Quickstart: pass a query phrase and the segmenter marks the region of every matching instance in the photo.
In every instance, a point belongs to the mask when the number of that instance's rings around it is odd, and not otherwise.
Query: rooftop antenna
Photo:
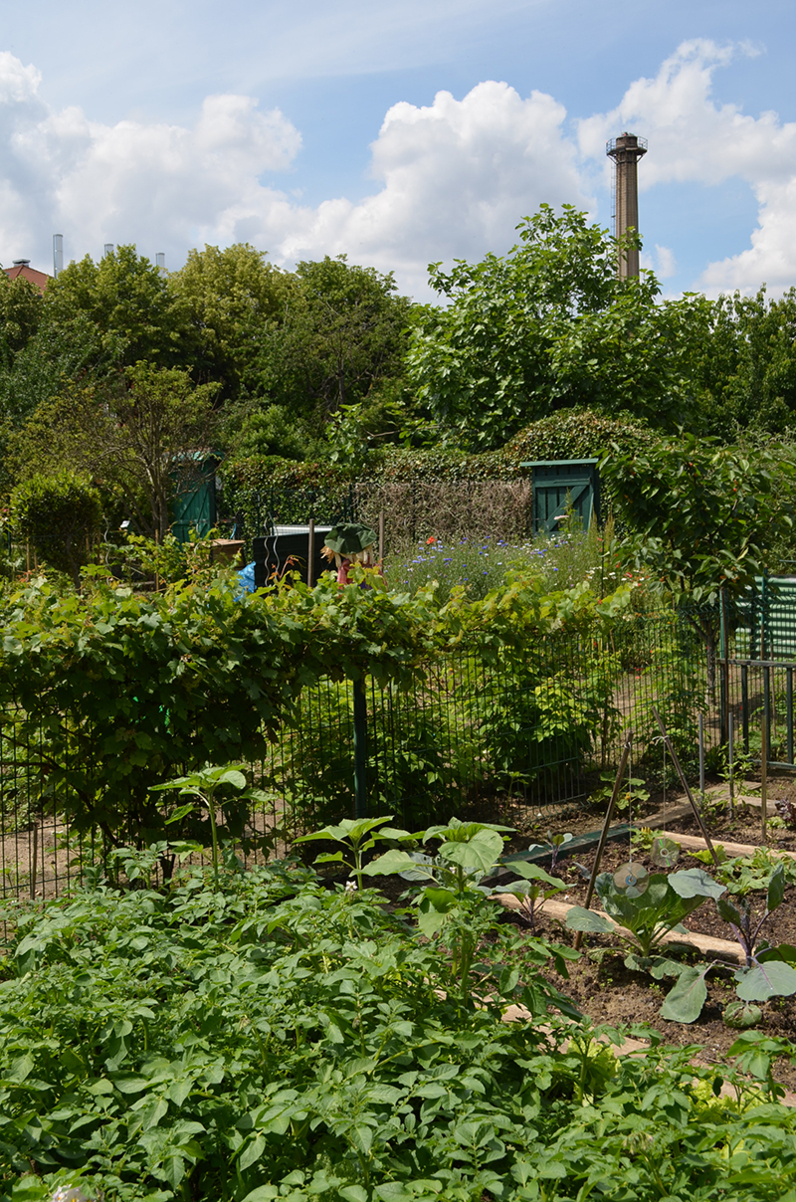
[[[156,266],[157,268],[165,270],[165,252],[158,252],[156,255]]]
[[[637,163],[647,152],[648,146],[647,141],[625,131],[621,136],[610,140],[606,143],[606,154],[614,160],[612,232],[618,241],[631,229],[639,233]],[[639,276],[639,249],[627,249],[618,256],[617,273],[620,280]]]
[[[59,234],[53,234],[53,275],[56,279],[63,270],[63,235]]]

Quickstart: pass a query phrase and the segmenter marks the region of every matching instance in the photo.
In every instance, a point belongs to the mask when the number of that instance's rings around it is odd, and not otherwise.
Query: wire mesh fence
[[[562,634],[526,648],[521,655],[489,661],[466,649],[428,664],[424,682],[409,693],[368,683],[367,691],[367,795],[370,814],[393,814],[409,827],[466,815],[487,820],[519,806],[550,813],[555,807],[586,801],[604,774],[616,769],[624,731],[631,725],[636,733],[636,759],[657,764],[658,731],[650,707],[656,703],[685,759],[694,758],[699,715],[706,707],[705,655],[696,632],[688,623],[673,614],[653,618],[634,618],[608,633],[596,628],[575,638]],[[283,730],[270,764],[270,786],[283,800],[288,822],[302,829],[335,820],[354,809],[353,750],[354,728],[353,685],[326,681],[320,688],[304,691],[293,722]]]
[[[636,764],[654,772],[661,761],[651,707],[655,702],[683,759],[693,761],[699,713],[708,713],[712,740],[719,740],[720,706],[710,707],[704,646],[693,625],[676,613],[632,617],[613,625],[597,623],[574,634],[561,632],[526,646],[489,654],[474,646],[440,654],[427,664],[423,680],[409,692],[365,681],[365,801],[369,814],[391,814],[411,829],[460,815],[487,820],[516,815],[519,807],[551,815],[556,807],[585,802],[619,760],[623,731],[633,726]],[[146,836],[120,816],[113,829],[91,825],[92,798],[103,790],[102,756],[88,755],[92,739],[76,715],[42,713],[40,719],[9,711],[0,730],[0,897],[45,897],[61,893],[93,871],[114,875],[118,846],[141,843]],[[259,763],[250,765],[252,781],[263,791],[257,806],[224,821],[248,863],[282,852],[296,835],[353,814],[355,806],[354,758],[355,724],[354,684],[326,679],[303,691]],[[73,763],[53,770],[48,743],[54,722],[80,727]],[[197,836],[209,846],[207,818]],[[211,700],[206,720],[214,721]]]

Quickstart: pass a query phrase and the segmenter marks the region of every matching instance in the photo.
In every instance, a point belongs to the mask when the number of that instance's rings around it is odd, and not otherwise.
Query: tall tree
[[[776,433],[788,428],[796,432],[796,289],[791,288],[779,299],[768,299],[764,286],[753,296],[721,296],[714,306],[709,337],[704,341],[699,358],[704,395],[703,404],[705,429],[724,438],[733,438],[737,431],[745,428]]]
[[[182,362],[185,348],[185,330],[168,289],[165,274],[145,257],[138,254],[134,245],[119,246],[96,263],[88,256],[68,266],[48,286],[45,296],[45,307],[54,323],[65,329],[76,314],[82,314],[103,334],[113,335],[122,344],[124,363],[131,364],[145,360],[165,367]]]
[[[796,465],[762,446],[751,456],[739,447],[721,446],[718,441],[681,431],[677,437],[622,452],[616,447],[601,461],[600,470],[610,486],[615,505],[629,532],[626,549],[673,597],[705,639],[708,654],[709,682],[712,688],[721,593],[739,594],[767,567],[764,547],[792,529],[793,517],[790,502]],[[788,486],[784,496],[781,484]]]
[[[36,286],[21,276],[11,281],[5,273],[0,270],[0,366],[4,371],[10,368],[16,355],[36,332],[41,321],[44,302],[42,294]]]
[[[296,291],[294,275],[265,262],[266,254],[245,243],[222,249],[207,244],[202,251],[190,250],[185,266],[167,277],[168,291],[174,302],[179,325],[187,332],[185,355],[199,380],[213,380],[221,383],[224,398],[237,397],[242,387],[250,386],[267,325],[280,322]]]
[[[281,325],[269,325],[260,360],[260,386],[262,394],[304,416],[312,414],[321,425],[341,406],[361,401],[379,384],[400,374],[411,305],[408,299],[398,295],[393,274],[381,274],[373,268],[347,264],[345,255],[334,259],[327,256],[323,261],[298,263],[295,274],[297,287],[288,300]]]
[[[161,368],[142,362],[125,369],[112,387],[74,387],[41,406],[11,442],[17,479],[25,480],[38,473],[51,474],[62,467],[88,475],[103,488],[106,499],[115,497],[142,532],[162,540],[170,526],[169,506],[174,496],[202,480],[213,445],[216,384],[195,385],[186,371]]]
[[[487,255],[479,264],[457,262],[449,273],[432,264],[430,283],[450,303],[446,309],[429,309],[414,329],[407,360],[409,381],[440,426],[458,440],[481,449],[500,445],[525,424],[561,407],[585,406],[624,409],[672,428],[692,405],[698,391],[694,381],[694,352],[707,327],[710,305],[704,298],[689,295],[676,302],[660,302],[660,286],[652,273],[643,271],[639,278],[620,282],[616,276],[617,242],[569,205],[559,215],[548,205],[519,225],[520,241],[506,256]]]

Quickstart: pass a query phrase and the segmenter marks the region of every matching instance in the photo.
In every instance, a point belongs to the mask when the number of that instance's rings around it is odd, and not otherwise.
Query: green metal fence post
[[[355,818],[363,818],[368,816],[367,788],[367,712],[364,680],[361,678],[353,682],[353,692],[354,774]]]
[[[720,676],[720,744],[724,745],[727,741],[727,719],[729,700],[729,650],[726,590],[722,589],[720,595],[720,653],[722,661]]]

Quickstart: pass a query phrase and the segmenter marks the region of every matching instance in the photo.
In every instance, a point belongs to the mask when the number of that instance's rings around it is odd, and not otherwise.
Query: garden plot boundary
[[[699,713],[706,712],[707,680],[704,649],[690,622],[674,612],[628,616],[617,623],[557,633],[491,661],[467,648],[438,655],[427,664],[424,682],[409,692],[364,681],[364,704],[357,717],[353,682],[324,679],[303,691],[259,762],[248,765],[252,782],[263,794],[234,835],[245,863],[284,853],[294,837],[355,812],[354,749],[358,738],[366,773],[365,803],[369,814],[391,814],[409,829],[458,816],[517,825],[540,815],[553,822],[559,808],[585,802],[616,769],[625,730],[634,728],[633,772],[660,770],[662,750],[651,707],[656,704],[682,756],[694,761]],[[114,831],[68,820],[104,788],[102,754],[85,761],[91,737],[80,714],[48,714],[39,727],[11,706],[0,724],[0,897],[40,897],[61,894],[92,871],[113,869],[113,847],[141,844],[141,834],[119,823]],[[81,752],[53,786],[53,729],[58,727],[62,747],[64,730],[79,730]],[[721,717],[718,699],[704,724],[708,742],[719,742]],[[208,700],[207,721],[213,721],[212,699]],[[69,791],[82,790],[81,806]]]

